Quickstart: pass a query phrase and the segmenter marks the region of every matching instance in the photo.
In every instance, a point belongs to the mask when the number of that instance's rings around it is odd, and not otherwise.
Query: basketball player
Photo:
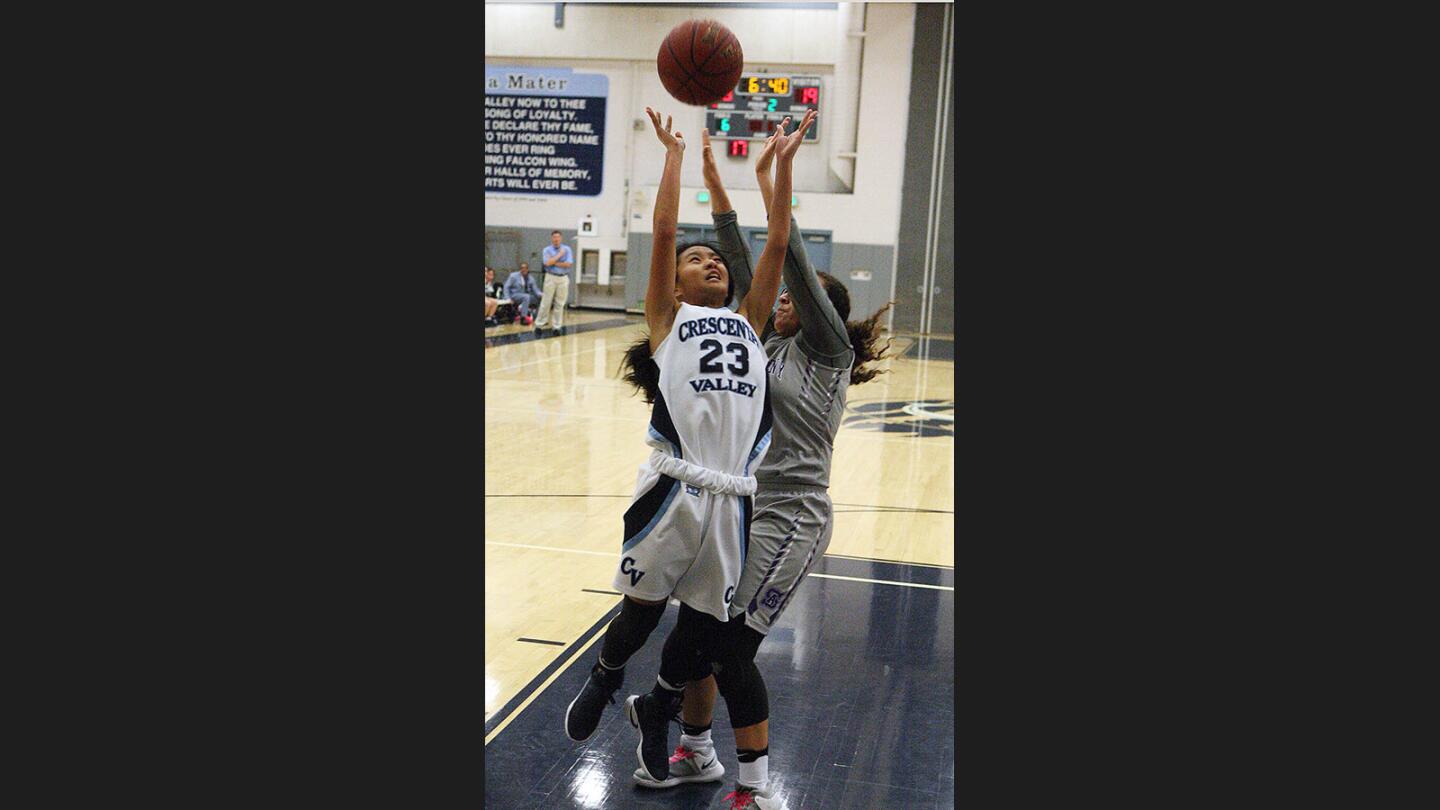
[[[688,672],[694,669],[703,639],[722,628],[743,566],[755,480],[750,470],[762,460],[771,439],[764,350],[757,333],[767,320],[780,284],[780,267],[789,238],[789,220],[778,208],[771,218],[770,241],[756,264],[754,280],[735,312],[725,307],[733,292],[733,281],[720,253],[707,244],[675,246],[684,138],[647,106],[646,112],[667,153],[654,211],[653,247],[645,310],[649,334],[644,343],[652,360],[630,372],[646,374],[653,382],[653,407],[647,442],[655,451],[641,468],[634,498],[624,517],[624,543],[614,585],[624,596],[620,613],[607,628],[599,657],[585,685],[566,711],[566,735],[575,742],[589,739],[622,680],[624,665],[655,628],[671,594],[682,602],[676,627],[664,647],[654,690],[626,701],[627,718],[643,731],[637,754],[647,775],[658,782],[668,778],[668,724],[678,713]],[[810,114],[793,139],[776,142],[776,200],[789,201],[792,159],[814,116]]]
[[[882,372],[863,367],[885,355],[879,341],[879,319],[888,304],[863,322],[845,323],[850,309],[848,290],[835,278],[810,267],[799,226],[791,222],[783,271],[787,291],[780,295],[778,308],[761,333],[769,359],[767,370],[774,416],[773,443],[756,473],[758,484],[750,548],[722,643],[712,646],[715,675],[701,679],[692,674],[683,702],[681,740],[670,760],[670,778],[651,780],[643,768],[633,774],[638,785],[664,788],[685,782],[718,780],[724,775],[709,735],[717,687],[725,697],[736,739],[739,768],[736,790],[725,797],[732,807],[779,808],[779,800],[768,794],[768,695],[754,659],[758,646],[783,611],[812,564],[828,548],[833,528],[828,485],[834,438],[839,427],[849,385],[862,383]],[[738,295],[744,295],[749,278],[749,254],[716,168],[706,131],[702,156],[721,253],[730,261]],[[771,186],[769,172],[781,131],[767,141],[756,164],[757,180],[773,225],[778,194],[780,215],[790,219],[787,191]]]

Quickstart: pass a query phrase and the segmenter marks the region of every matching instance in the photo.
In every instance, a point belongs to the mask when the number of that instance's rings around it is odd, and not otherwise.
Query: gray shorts
[[[828,547],[833,533],[832,505],[826,489],[819,487],[787,487],[779,484],[770,489],[762,482],[754,498],[755,509],[744,567],[730,607],[731,615],[746,614],[746,625],[766,634],[789,603],[798,585]]]

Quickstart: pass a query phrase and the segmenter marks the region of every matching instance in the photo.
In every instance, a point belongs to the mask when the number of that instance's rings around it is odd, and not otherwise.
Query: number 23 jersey
[[[659,370],[660,398],[654,403],[647,444],[701,467],[736,476],[749,476],[759,466],[770,443],[771,418],[764,346],[746,319],[727,308],[709,308],[680,303],[671,330],[652,357]]]

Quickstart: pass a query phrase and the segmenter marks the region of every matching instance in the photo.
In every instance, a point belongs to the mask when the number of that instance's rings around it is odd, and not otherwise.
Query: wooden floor
[[[570,311],[566,318],[567,335],[532,339],[528,327],[507,326],[485,330],[485,703],[487,720],[585,634],[598,638],[597,623],[617,602],[611,583],[621,539],[622,515],[635,486],[638,467],[649,452],[643,441],[650,410],[617,376],[623,349],[642,333],[642,319],[617,313]],[[924,340],[898,334],[884,366],[892,372],[850,389],[846,420],[837,436],[830,494],[836,511],[834,537],[827,556],[954,567],[954,376],[952,343],[946,335]]]

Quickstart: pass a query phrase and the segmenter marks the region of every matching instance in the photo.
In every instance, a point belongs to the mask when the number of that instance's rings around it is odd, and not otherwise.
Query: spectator
[[[573,253],[568,245],[563,245],[560,230],[551,231],[551,245],[543,249],[542,258],[546,275],[538,313],[535,319],[535,330],[547,328],[551,322],[552,309],[554,329],[562,330],[566,299],[568,298],[569,274],[573,264]]]
[[[495,272],[492,268],[486,267],[485,272],[485,294],[490,297],[501,299],[505,297],[501,283],[495,280]]]
[[[535,280],[529,276],[529,263],[521,262],[518,272],[510,274],[505,281],[503,290],[505,298],[510,299],[519,308],[515,319],[516,324],[522,321],[527,325],[533,324],[533,317],[530,312],[541,300],[540,290],[536,285]]]
[[[485,309],[485,327],[499,325],[494,315],[499,305],[499,285],[494,278],[494,270],[487,266],[485,270],[485,295],[484,299]]]

